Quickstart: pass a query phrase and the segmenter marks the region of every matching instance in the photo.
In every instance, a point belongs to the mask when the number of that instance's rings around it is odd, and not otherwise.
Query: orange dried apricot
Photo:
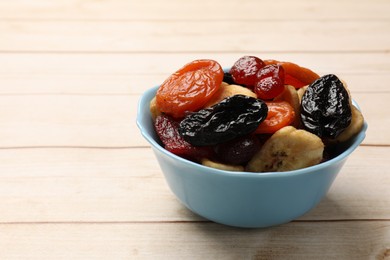
[[[296,88],[300,88],[302,87],[310,84],[320,77],[319,76],[319,75],[307,68],[303,67],[291,62],[283,62],[275,60],[264,60],[265,65],[275,64],[279,64],[284,68],[285,74],[285,84],[294,86]]]
[[[268,113],[266,118],[258,127],[254,133],[261,134],[271,134],[284,127],[290,125],[294,121],[295,117],[295,113],[293,108],[288,102],[284,101],[265,101],[268,108]]]
[[[156,95],[156,103],[158,110],[175,118],[179,118],[184,117],[185,113],[188,112],[196,111],[202,108],[217,91],[222,82],[224,74],[223,70],[219,63],[213,60],[204,59],[190,62],[170,76],[159,88]]]

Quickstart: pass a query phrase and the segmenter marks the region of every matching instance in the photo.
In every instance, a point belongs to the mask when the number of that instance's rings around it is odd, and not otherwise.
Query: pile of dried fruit
[[[212,60],[196,60],[186,65],[170,76],[159,88],[150,105],[150,109],[156,131],[165,149],[181,157],[212,167],[225,170],[258,172],[285,171],[299,169],[317,164],[329,157],[328,152],[337,144],[346,142],[361,130],[364,120],[359,110],[352,105],[350,94],[345,84],[337,76],[330,74],[321,77],[312,71],[290,62],[281,62],[273,60],[263,60],[253,56],[244,56],[235,62],[229,72],[224,72],[219,63]]]

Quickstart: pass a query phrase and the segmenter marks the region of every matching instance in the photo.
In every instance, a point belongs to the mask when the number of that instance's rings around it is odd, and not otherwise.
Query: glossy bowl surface
[[[179,157],[167,151],[160,145],[154,129],[149,109],[150,100],[154,97],[158,87],[150,89],[143,94],[139,102],[137,117],[137,124],[144,138],[150,143],[162,171],[169,187],[183,205],[198,215],[215,222],[232,226],[250,228],[268,227],[288,222],[301,216],[316,206],[326,194],[337,175],[348,157],[359,145],[363,141],[367,127],[366,122],[360,133],[351,140],[346,149],[340,155],[326,162],[310,167],[298,170],[286,172],[259,173],[243,172],[232,172],[206,167]]]

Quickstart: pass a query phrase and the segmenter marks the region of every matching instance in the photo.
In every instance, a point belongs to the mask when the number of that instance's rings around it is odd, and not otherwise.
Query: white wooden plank
[[[219,62],[223,68],[232,66],[237,59],[244,55],[253,55],[263,59],[275,59],[285,61],[290,61],[311,69],[321,75],[330,73],[339,74],[362,74],[389,75],[390,67],[390,53],[282,53],[260,52],[249,53],[241,52],[232,52],[230,53],[156,53],[152,54],[148,53],[87,54],[72,54],[44,53],[33,54],[25,53],[4,53],[0,54],[0,77],[7,77],[46,76],[97,76],[101,75],[110,76],[117,76],[162,74],[166,77],[180,68],[189,62],[198,59],[213,59]]]
[[[168,188],[150,149],[125,149],[121,150],[93,149],[29,149],[15,150],[0,150],[1,163],[0,168],[0,202],[1,212],[0,221],[10,222],[15,221],[129,221],[191,220],[200,219],[182,206],[174,197]]]
[[[0,259],[286,259],[388,259],[390,255],[389,146],[389,89],[387,85],[390,69],[389,36],[390,2],[385,0],[365,1],[333,0],[326,1],[296,0],[258,1],[254,0],[193,2],[148,0],[144,1],[110,0],[80,0],[36,1],[16,0],[0,2],[0,88]],[[136,148],[147,146],[135,125],[136,106],[140,92],[159,83],[172,72],[193,59],[214,58],[227,68],[243,54],[293,61],[323,74],[334,73],[342,76],[347,81],[369,124],[365,143],[375,146],[360,146],[347,162],[325,199],[313,210],[295,221],[278,227],[258,230],[235,229],[208,222],[184,208],[170,192],[150,148]],[[276,26],[275,32],[264,25]]]
[[[0,77],[0,95],[94,95],[139,95],[151,87],[161,84],[170,74],[166,73],[164,74],[136,75],[54,75],[34,75],[16,76],[18,75],[8,76],[4,75]],[[354,93],[390,92],[390,89],[386,82],[390,82],[390,74],[364,74],[338,73],[337,75],[347,83],[350,90]]]
[[[123,222],[164,221],[168,222],[183,221],[204,221],[200,217],[192,213],[179,203],[168,187],[151,149],[143,148],[129,149],[51,149],[0,149],[0,223],[19,222],[107,222],[119,221]],[[299,219],[302,220],[343,220],[390,219],[390,180],[388,176],[390,172],[387,161],[390,154],[390,147],[359,147],[349,159],[332,186],[328,194],[316,208]]]
[[[200,223],[184,224],[180,223],[168,224],[159,223],[143,224],[112,224],[108,225],[88,224],[0,225],[0,242],[3,246],[0,252],[1,259],[154,259],[304,259],[354,259],[358,260],[373,259],[388,260],[390,237],[390,222],[358,222],[314,223],[292,223],[273,228],[253,230],[249,229],[236,229],[208,223]]]
[[[49,96],[4,96],[0,97],[0,131],[0,146],[4,147],[21,146],[44,146],[48,145],[69,146],[116,146],[120,147],[127,146],[137,146],[147,144],[142,140],[136,125],[136,112],[138,101],[138,96]]]
[[[0,147],[47,146],[93,146],[116,147],[143,146],[147,145],[136,126],[136,116],[139,97],[131,95],[127,96],[117,95],[109,96],[57,95],[19,96],[6,96],[0,96]],[[353,97],[358,102],[369,125],[364,144],[389,144],[390,139],[387,127],[390,123],[387,114],[390,105],[388,101],[390,93],[354,93]]]
[[[38,75],[16,76],[0,76],[0,95],[49,95],[47,94],[56,95],[54,94],[63,95],[138,95],[142,93],[153,86],[160,84],[169,76],[165,74],[137,75],[106,75]]]
[[[367,147],[361,146],[349,157],[344,167],[340,172],[326,197],[317,207],[307,214],[300,218],[301,220],[320,219],[324,220],[329,219],[371,219],[375,218],[382,219],[388,219],[388,217],[380,213],[382,210],[390,212],[390,194],[387,194],[390,183],[388,176],[390,172],[388,168],[388,157],[390,153],[389,147]],[[365,212],[371,212],[369,215]]]
[[[162,6],[160,1],[156,0],[137,1],[115,0],[100,1],[66,0],[51,1],[47,0],[42,0],[38,3],[24,0],[0,1],[0,17],[4,19],[95,19],[103,20],[112,19],[128,19],[187,20],[207,19],[211,20],[222,19],[228,20],[241,19],[283,19],[287,20],[296,19],[338,19],[342,20],[349,19],[389,19],[389,2],[385,0],[363,1],[334,0],[326,1],[297,0],[292,3],[287,0],[260,1],[252,0],[230,0],[222,2],[216,0],[195,2],[190,1],[166,0]]]
[[[323,21],[282,20],[238,21],[189,21],[185,22],[169,21],[108,21],[103,23],[99,21],[54,21],[50,22],[44,21],[9,21],[0,23],[0,32],[2,36],[0,43],[0,51],[67,52],[207,52],[213,53],[234,51],[239,52],[256,52],[260,50],[264,52],[316,52],[345,51],[349,52],[380,51],[388,51],[390,44],[390,20],[363,21],[359,20],[349,21],[327,21],[325,27]]]
[[[147,145],[146,141],[142,138],[135,124],[139,96],[57,96],[45,95],[43,96],[0,96],[0,147],[41,146],[93,146],[116,147],[141,146]],[[387,116],[389,93],[355,93],[354,97],[358,102],[369,125],[365,144],[389,144],[390,139],[386,127],[390,122]],[[372,106],[373,101],[376,105]]]

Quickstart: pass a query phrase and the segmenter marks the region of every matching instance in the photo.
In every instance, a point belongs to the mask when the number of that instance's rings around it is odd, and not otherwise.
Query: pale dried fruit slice
[[[324,145],[321,139],[317,136],[304,130],[298,130],[291,126],[286,126],[276,132],[267,140],[259,151],[251,160],[247,165],[246,170],[253,172],[266,172],[287,171],[300,169],[314,165],[315,165],[321,162],[323,157]]]
[[[300,104],[303,96],[303,95],[308,87],[308,86],[308,85],[301,88],[298,89],[297,92],[299,99]]]
[[[223,82],[220,87],[218,91],[212,96],[210,100],[206,103],[205,108],[210,107],[218,103],[224,99],[231,96],[238,95],[243,95],[252,97],[257,98],[257,96],[254,92],[249,89],[248,88],[237,85],[230,85],[224,82]]]
[[[209,160],[205,158],[201,160],[202,165],[214,168],[221,170],[232,171],[244,171],[244,167],[240,165],[233,165],[225,164]]]
[[[349,98],[349,103],[352,109],[353,104],[352,103],[352,98],[351,93],[346,82],[344,80],[340,79],[340,80],[342,83],[344,87],[348,94]]]
[[[292,107],[296,115],[294,120],[292,124],[291,125],[295,127],[299,127],[300,125],[300,102],[299,97],[297,91],[294,86],[289,85],[285,85],[284,91],[278,96],[274,98],[274,101],[285,101],[289,103]]]
[[[154,122],[159,115],[161,115],[161,111],[158,110],[156,103],[156,97],[154,97],[150,102],[150,111],[153,122]]]
[[[356,107],[352,105],[352,119],[350,125],[333,141],[340,142],[344,142],[348,140],[354,136],[358,133],[359,133],[362,128],[364,124],[364,118],[362,114]]]

